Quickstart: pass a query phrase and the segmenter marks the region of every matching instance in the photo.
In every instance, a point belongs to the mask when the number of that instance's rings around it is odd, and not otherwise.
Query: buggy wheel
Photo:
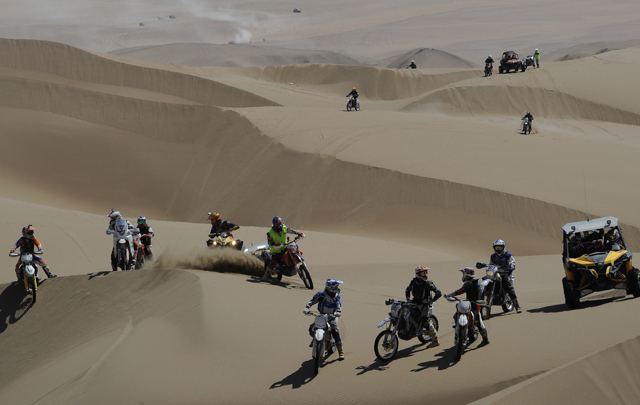
[[[389,330],[383,330],[377,337],[374,344],[374,350],[377,358],[382,361],[388,361],[394,357],[397,353],[398,349],[398,337]]]
[[[575,287],[573,282],[566,279],[566,276],[562,281],[566,304],[570,309],[574,309],[579,308],[580,304],[579,292],[575,291]]]
[[[635,297],[640,297],[640,272],[637,268],[633,268],[628,272],[627,279],[627,287],[629,292]]]

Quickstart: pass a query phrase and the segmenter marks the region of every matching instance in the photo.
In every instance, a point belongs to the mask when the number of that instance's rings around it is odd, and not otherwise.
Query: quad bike
[[[352,109],[356,111],[359,111],[360,109],[360,105],[358,100],[352,96],[347,96],[349,99],[346,107],[347,111],[351,111]]]
[[[275,268],[271,269],[268,265],[272,262],[273,253],[269,251],[268,247],[254,252],[255,255],[259,254],[264,263],[264,271],[263,280],[267,280],[276,283],[282,280],[283,275],[290,277],[297,273],[308,289],[313,289],[313,282],[308,267],[304,261],[304,257],[298,246],[297,242],[305,237],[300,235],[290,242],[288,237],[286,247],[282,255]]]
[[[22,262],[20,266],[19,271],[23,280],[26,293],[31,295],[33,305],[36,301],[36,292],[38,287],[38,283],[36,275],[37,271],[36,264],[34,257],[34,253],[21,252],[20,254],[16,253],[10,253],[9,257],[16,257],[21,256],[21,260]],[[42,250],[41,250],[36,253],[38,254],[43,254]]]
[[[243,240],[235,239],[231,232],[223,232],[219,234],[209,234],[209,238],[206,243],[208,247],[213,248],[232,248],[241,251],[244,243]],[[237,226],[234,230],[239,228]]]
[[[483,289],[483,297],[487,304],[481,307],[481,312],[483,320],[489,319],[491,315],[491,309],[493,305],[501,305],[504,312],[507,313],[513,311],[514,305],[502,283],[502,279],[506,277],[511,277],[511,275],[504,271],[500,270],[496,265],[487,265],[479,262],[475,264],[478,269],[487,267],[486,274],[482,279],[479,284]]]
[[[374,347],[375,356],[382,361],[387,361],[393,358],[397,354],[399,343],[398,338],[405,340],[410,340],[418,336],[419,341],[424,344],[430,342],[431,338],[428,334],[428,327],[422,324],[421,319],[415,319],[411,314],[412,309],[416,308],[418,304],[402,301],[397,301],[393,299],[387,299],[384,304],[392,306],[388,317],[384,319],[378,324],[378,328],[387,325],[386,329],[379,333],[375,340]],[[427,319],[437,331],[439,328],[439,323],[437,318],[432,314],[433,310],[433,302],[429,306]]]

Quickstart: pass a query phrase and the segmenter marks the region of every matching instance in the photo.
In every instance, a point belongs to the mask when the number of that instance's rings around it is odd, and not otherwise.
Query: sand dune
[[[640,50],[634,30],[640,11],[636,2],[597,3],[575,0],[561,4],[504,1],[420,2],[285,3],[170,1],[79,6],[71,2],[4,5],[0,38],[0,242],[8,251],[25,224],[33,224],[45,250],[43,257],[59,277],[41,283],[35,306],[12,282],[15,260],[5,256],[0,288],[0,401],[6,403],[88,404],[193,403],[343,403],[510,403],[633,404],[640,402],[638,355],[637,300],[620,290],[589,296],[580,310],[567,310],[561,284],[560,227],[568,222],[608,215],[619,217],[632,252],[640,248],[638,152]],[[459,268],[487,260],[494,240],[502,237],[517,258],[516,288],[524,313],[495,314],[487,323],[491,345],[472,345],[459,363],[453,362],[452,304],[441,298],[433,309],[440,322],[440,347],[428,349],[416,341],[402,341],[397,359],[381,364],[372,352],[378,322],[387,315],[386,297],[401,298],[417,264],[429,265],[429,276],[444,293],[461,287]],[[279,285],[261,282],[262,263],[244,252],[206,250],[207,212],[215,210],[242,227],[234,234],[248,245],[264,242],[271,217],[278,215],[307,236],[299,242],[316,286],[308,291],[297,277],[285,277]],[[344,280],[341,329],[345,344],[345,362],[331,355],[317,377],[313,375],[304,305],[328,277]],[[140,271],[111,272],[108,257],[112,242],[104,215],[114,207],[130,220],[145,214],[156,232],[153,242],[156,261]],[[480,66],[486,56],[512,48],[524,56],[537,47],[543,52],[542,68],[484,78]],[[344,96],[354,85],[360,90],[362,111],[346,112]],[[527,109],[534,113],[533,133],[522,136],[520,119]],[[412,58],[418,63],[418,70],[401,70]]]

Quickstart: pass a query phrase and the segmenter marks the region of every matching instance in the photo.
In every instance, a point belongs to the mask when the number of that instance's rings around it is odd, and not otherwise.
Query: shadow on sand
[[[33,302],[31,296],[27,294],[22,286],[18,285],[8,284],[0,295],[0,333],[3,333],[8,327],[8,325],[13,324],[20,320],[29,310],[32,306]]]

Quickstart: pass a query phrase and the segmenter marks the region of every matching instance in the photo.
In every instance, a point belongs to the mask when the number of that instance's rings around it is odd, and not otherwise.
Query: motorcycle
[[[360,110],[360,106],[359,101],[358,101],[352,96],[347,96],[349,99],[346,107],[347,111],[351,111],[353,108],[355,111],[359,111]]]
[[[334,315],[322,314],[310,311],[306,314],[310,316],[315,316],[315,320],[311,330],[313,334],[312,357],[314,360],[314,373],[317,375],[327,352],[329,356],[336,351],[336,343],[331,332],[331,321],[336,318]]]
[[[273,282],[281,282],[283,275],[290,277],[297,273],[302,280],[306,288],[313,289],[313,282],[301,251],[296,243],[305,236],[299,236],[291,241],[287,237],[287,243],[286,248],[282,255],[281,259],[274,269],[269,268],[269,264],[272,260],[272,254],[267,247],[262,250],[260,255],[265,264],[263,279]]]
[[[486,268],[486,274],[482,279],[479,284],[483,289],[483,297],[487,304],[481,308],[481,312],[483,320],[489,319],[491,315],[491,307],[494,305],[501,305],[504,312],[507,313],[513,311],[514,305],[502,283],[502,278],[511,276],[506,272],[501,270],[496,266],[478,262],[475,266],[479,269]]]
[[[223,248],[227,247],[236,249],[241,251],[243,246],[243,240],[235,239],[231,232],[226,232],[226,231],[219,234],[209,234],[209,238],[206,243],[209,248]]]
[[[147,260],[152,260],[152,253],[151,249],[152,245],[151,244],[145,245],[143,242],[143,238],[148,238],[149,241],[152,235],[151,233],[143,235],[139,233],[134,233],[133,238],[134,246],[138,245],[137,246],[136,256],[135,269],[142,269],[146,263]],[[147,248],[149,252],[147,255]]]
[[[456,347],[456,361],[459,361],[464,351],[464,349],[477,340],[479,334],[479,330],[475,324],[475,317],[472,308],[472,304],[485,305],[486,301],[480,300],[476,301],[462,300],[455,297],[448,297],[447,300],[452,302],[457,301],[455,318],[455,331],[454,344]]]
[[[34,258],[34,253],[20,252],[22,253],[10,253],[9,257],[16,257],[21,256],[22,262],[20,266],[19,271],[23,280],[26,293],[31,295],[33,305],[36,301],[36,293],[38,286],[38,281],[36,276],[37,270]],[[41,250],[36,253],[38,254],[43,254],[42,250]]]
[[[133,234],[129,227],[127,220],[123,219],[116,220],[115,231],[113,235],[112,269],[115,271],[119,268],[123,270],[131,270],[131,258],[133,243]]]
[[[387,328],[378,334],[375,340],[374,349],[377,358],[382,361],[388,361],[393,358],[397,354],[399,343],[398,338],[405,340],[410,340],[417,336],[420,342],[424,344],[430,342],[431,338],[428,334],[428,328],[423,325],[421,319],[414,319],[411,313],[413,309],[417,307],[417,304],[404,301],[397,301],[393,299],[387,299],[384,304],[392,306],[388,317],[384,319],[378,324],[378,328],[382,327],[386,324]],[[428,306],[428,320],[436,330],[440,329],[438,320],[433,314],[433,302]]]
[[[526,117],[522,120],[524,120],[523,127],[523,133],[526,134],[530,134],[531,132],[531,122],[528,117]]]
[[[485,66],[484,73],[485,77],[490,76],[492,75],[492,71],[493,67],[492,63],[486,63]]]

